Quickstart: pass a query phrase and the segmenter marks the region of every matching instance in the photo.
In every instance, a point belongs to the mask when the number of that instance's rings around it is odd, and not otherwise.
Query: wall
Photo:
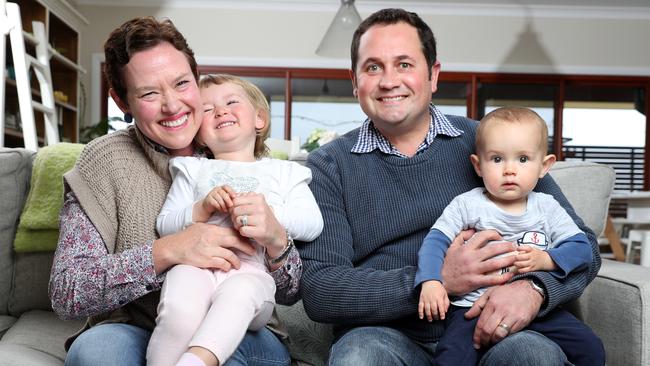
[[[588,11],[560,11],[556,8],[506,8],[493,10],[482,8],[472,16],[472,9],[429,9],[415,9],[433,29],[438,41],[438,51],[443,71],[482,71],[650,76],[650,50],[646,40],[650,33],[650,8],[614,13],[599,8]],[[334,5],[330,8],[301,6],[298,10],[251,9],[232,7],[226,9],[185,7],[181,8],[141,7],[124,7],[93,5],[81,5],[76,8],[91,22],[82,35],[82,66],[90,71],[84,81],[92,103],[86,123],[94,123],[98,120],[99,64],[103,58],[102,45],[109,32],[124,21],[135,16],[146,15],[171,18],[187,38],[195,53],[200,64],[225,65],[324,67],[349,68],[349,60],[323,58],[313,54],[339,5]],[[357,6],[362,18],[377,9]]]

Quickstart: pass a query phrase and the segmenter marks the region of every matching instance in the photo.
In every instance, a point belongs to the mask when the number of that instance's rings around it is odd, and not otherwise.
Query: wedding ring
[[[500,323],[498,326],[502,328],[509,334],[510,332],[510,326],[508,326],[508,325],[504,323]]]
[[[240,219],[242,226],[248,226],[248,215],[244,215],[240,216]]]

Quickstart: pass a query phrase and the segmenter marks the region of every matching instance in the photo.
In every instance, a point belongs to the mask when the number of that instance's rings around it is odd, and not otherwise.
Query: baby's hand
[[[418,307],[419,318],[424,320],[425,314],[428,321],[431,322],[434,320],[441,320],[445,319],[445,315],[449,307],[450,302],[445,289],[441,282],[434,280],[428,280],[430,281],[422,282],[421,289],[420,299]]]
[[[223,213],[228,213],[233,206],[233,201],[237,194],[231,187],[225,185],[223,186],[215,187],[201,200],[194,205],[193,214],[193,222],[206,222],[212,214],[216,211]]]
[[[518,252],[514,265],[518,268],[518,273],[523,273],[535,271],[551,271],[558,268],[548,253],[545,251],[528,246],[522,245],[517,248]]]

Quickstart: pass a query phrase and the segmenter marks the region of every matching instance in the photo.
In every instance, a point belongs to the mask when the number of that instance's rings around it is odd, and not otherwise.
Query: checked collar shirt
[[[358,140],[351,150],[352,153],[369,153],[377,149],[386,154],[396,155],[400,157],[407,158],[407,156],[402,153],[393,146],[374,126],[373,122],[368,118],[360,128]],[[417,150],[416,155],[426,150],[434,140],[437,135],[441,134],[453,137],[460,136],[463,132],[452,125],[444,114],[442,114],[432,103],[429,108],[431,115],[431,119],[428,132],[425,139],[419,146]]]

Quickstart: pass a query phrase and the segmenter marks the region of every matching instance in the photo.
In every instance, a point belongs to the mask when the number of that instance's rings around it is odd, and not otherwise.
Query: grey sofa
[[[26,150],[0,148],[0,366],[61,366],[65,355],[62,342],[82,325],[82,321],[62,321],[52,312],[47,294],[47,285],[52,258],[52,253],[14,253],[12,245],[18,221],[28,192],[32,162],[34,154]],[[576,313],[591,326],[604,341],[608,356],[608,365],[650,365],[650,341],[647,337],[650,318],[650,269],[638,266],[604,260],[599,276],[587,289],[579,301],[572,305]],[[585,221],[597,231],[601,232],[612,183],[612,171],[607,167],[584,163],[558,163],[552,173]],[[307,318],[300,302],[292,307],[278,306],[278,313],[287,326],[292,340],[289,347],[296,364],[324,364],[332,337],[330,325],[315,323]]]

